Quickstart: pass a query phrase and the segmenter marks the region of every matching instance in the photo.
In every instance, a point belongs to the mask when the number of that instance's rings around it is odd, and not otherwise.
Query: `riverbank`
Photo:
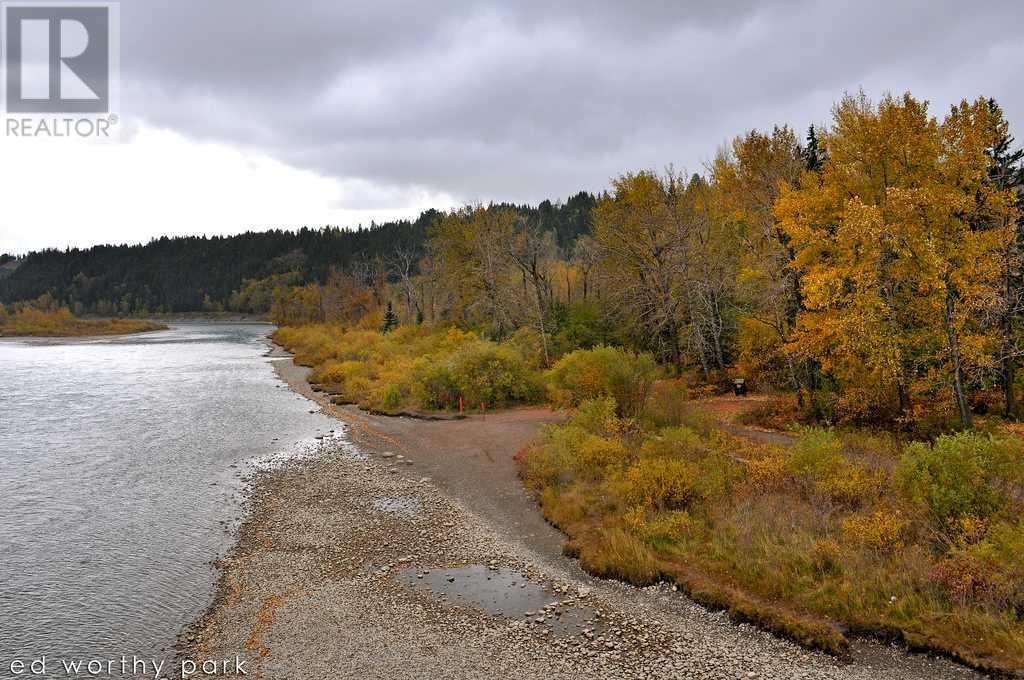
[[[976,678],[975,673],[948,662],[871,643],[855,642],[851,664],[808,651],[750,627],[731,625],[724,615],[704,610],[663,584],[641,589],[585,576],[574,561],[560,555],[563,536],[547,524],[517,478],[513,456],[544,424],[560,417],[545,409],[525,409],[439,422],[367,415],[350,406],[337,406],[305,384],[305,370],[282,358],[275,361],[280,377],[338,421],[346,436],[329,440],[325,456],[259,475],[253,482],[252,512],[242,525],[236,547],[219,565],[221,572],[215,603],[182,641],[179,652],[186,657],[248,659],[251,676],[270,678],[495,678],[499,677],[700,678]]]
[[[87,319],[72,317],[64,319],[25,319],[14,316],[14,320],[0,324],[0,338],[79,338],[102,337],[138,334],[169,329],[167,325],[149,320],[116,318],[110,319]]]

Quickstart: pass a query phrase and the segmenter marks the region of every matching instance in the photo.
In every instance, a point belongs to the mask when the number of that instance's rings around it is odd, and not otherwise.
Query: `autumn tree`
[[[688,316],[689,291],[686,286],[686,273],[689,267],[691,219],[683,199],[685,187],[672,172],[662,176],[653,172],[628,173],[614,180],[612,195],[600,199],[594,211],[594,239],[600,250],[602,271],[608,280],[608,292],[622,317],[662,346],[669,359],[680,373],[684,369],[683,344]]]
[[[447,288],[451,291],[457,315],[462,322],[468,325],[488,328],[495,337],[503,337],[517,328],[515,317],[519,310],[514,303],[514,292],[520,279],[510,267],[508,248],[516,228],[517,216],[512,209],[477,207],[450,212],[440,219],[431,232],[430,245],[431,254]]]
[[[303,286],[278,286],[273,290],[270,318],[275,324],[283,326],[290,325],[298,325],[321,322],[324,318],[322,303],[321,287],[315,284],[308,284]]]
[[[930,389],[931,376],[948,386],[964,427],[972,425],[966,385],[992,363],[992,334],[982,321],[997,302],[1001,254],[1011,237],[1008,220],[1014,215],[1009,194],[986,183],[989,164],[985,151],[993,144],[989,110],[985,100],[957,105],[941,124],[927,112],[927,104],[907,94],[900,98],[887,97],[876,107],[862,94],[845,97],[835,109],[833,127],[822,139],[829,155],[821,174],[805,172],[798,189],[784,190],[774,210],[796,253],[795,267],[802,277],[805,309],[799,313],[799,329],[789,343],[794,352],[820,362],[822,367],[862,397],[862,408],[871,408],[888,389],[900,414],[908,412],[912,389],[917,382]]]
[[[345,324],[353,324],[374,310],[379,308],[370,287],[365,284],[363,280],[347,273],[335,270],[331,272],[325,285],[321,287],[320,303],[321,307],[321,317],[327,321]]]
[[[802,404],[805,390],[812,387],[810,368],[790,352],[785,351],[803,305],[799,270],[793,266],[795,251],[789,234],[781,226],[773,210],[782,189],[796,184],[806,165],[795,134],[784,125],[766,133],[755,130],[735,139],[730,148],[719,152],[712,166],[712,180],[718,192],[716,207],[719,220],[739,246],[736,277],[738,302],[742,308],[744,321],[767,330],[771,338],[771,344],[763,344],[758,348],[768,352],[772,360],[783,364],[790,383]],[[759,360],[764,364],[769,357],[763,357]]]

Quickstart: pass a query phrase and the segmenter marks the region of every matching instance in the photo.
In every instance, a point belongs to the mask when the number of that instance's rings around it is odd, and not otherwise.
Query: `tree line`
[[[325,283],[333,271],[347,271],[369,282],[385,269],[384,261],[401,253],[414,267],[424,249],[428,229],[440,213],[429,209],[414,220],[397,220],[350,230],[333,227],[320,229],[274,230],[227,236],[164,237],[137,245],[102,245],[84,249],[44,250],[27,254],[12,267],[13,255],[0,255],[0,265],[9,265],[0,274],[0,302],[11,304],[48,294],[78,314],[127,315],[231,310],[257,314],[268,312],[272,287],[281,283]],[[569,243],[587,227],[586,211],[595,198],[582,192],[564,202],[545,201],[537,206],[502,204],[503,208],[537,216],[561,244]]]
[[[403,323],[451,322],[501,339],[521,328],[534,329],[548,361],[573,348],[612,342],[649,351],[680,374],[692,370],[710,384],[740,375],[757,384],[791,391],[810,418],[835,422],[908,423],[932,417],[972,424],[975,413],[996,409],[1015,417],[1024,324],[1022,160],[1000,106],[988,98],[960,102],[939,119],[913,95],[887,96],[875,104],[862,93],[845,96],[835,107],[830,125],[810,129],[802,141],[788,125],[744,133],[718,152],[704,172],[687,176],[674,170],[629,172],[613,180],[609,191],[594,198],[588,229],[561,241],[536,214],[498,206],[467,207],[438,216],[429,228],[423,252],[415,262],[396,247],[376,280],[337,269],[325,286],[278,288],[273,315],[283,323],[324,320],[351,323],[391,303]]]
[[[280,325],[326,321],[347,324],[448,323],[503,339],[524,328],[535,334],[547,363],[576,348],[615,343],[650,352],[680,375],[691,373],[713,385],[741,375],[757,386],[790,391],[808,418],[836,422],[909,423],[936,416],[971,426],[974,414],[993,409],[1017,416],[1019,365],[1024,345],[1024,228],[1022,224],[1022,158],[1000,107],[992,99],[963,100],[939,118],[910,93],[873,102],[860,92],[837,102],[829,125],[810,128],[803,140],[787,125],[741,133],[698,174],[647,170],[622,174],[606,192],[533,207],[504,204],[468,207],[353,231],[333,229],[249,233],[234,237],[162,239],[144,245],[33,253],[0,283],[0,300],[27,299],[48,292],[65,304],[98,313],[224,309],[269,314]]]

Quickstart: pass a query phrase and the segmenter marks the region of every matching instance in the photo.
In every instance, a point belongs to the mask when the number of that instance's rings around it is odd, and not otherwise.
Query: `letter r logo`
[[[111,69],[111,6],[89,4],[59,5],[12,3],[3,5],[6,112],[11,113],[36,114],[45,113],[105,113],[110,111]]]

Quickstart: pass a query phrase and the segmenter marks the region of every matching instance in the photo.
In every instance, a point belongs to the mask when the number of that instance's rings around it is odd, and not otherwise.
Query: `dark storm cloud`
[[[787,122],[799,128],[826,120],[834,100],[862,85],[871,96],[907,90],[932,101],[937,113],[960,97],[996,96],[1014,124],[1024,122],[1024,98],[1017,87],[1024,60],[1018,30],[1024,15],[1020,3],[904,2],[642,2],[496,3],[181,2],[122,3],[124,105],[130,113],[198,138],[214,139],[267,152],[291,164],[340,178],[357,178],[390,188],[416,187],[445,192],[464,200],[531,200],[605,186],[609,177],[627,169],[675,164],[695,171],[725,140],[746,129]]]

